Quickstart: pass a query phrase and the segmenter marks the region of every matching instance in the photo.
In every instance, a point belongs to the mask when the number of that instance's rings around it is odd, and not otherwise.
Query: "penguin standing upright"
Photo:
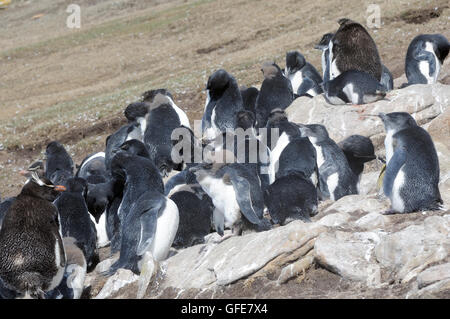
[[[338,21],[340,27],[333,36],[329,44],[330,76],[330,81],[346,71],[353,70],[369,73],[376,81],[381,81],[382,66],[379,54],[375,42],[365,28],[360,24],[349,19],[343,18]]]
[[[303,136],[307,136],[315,148],[317,153],[317,163],[319,174],[320,197],[323,199],[331,198],[331,200],[336,201],[344,196],[358,193],[357,188],[357,178],[352,171],[346,158],[343,152],[335,142],[330,138],[326,129],[323,125],[317,124],[311,124],[307,125],[301,125],[301,131]]]
[[[52,183],[57,184],[65,185],[66,181],[73,176],[74,166],[73,161],[70,155],[68,154],[63,145],[56,141],[53,141],[47,145],[45,154],[46,156],[45,175]]]
[[[267,126],[267,132],[272,134],[272,130],[278,130],[279,138],[275,140],[271,135],[270,139],[272,148],[270,154],[269,177],[271,185],[277,179],[294,171],[299,171],[316,186],[318,182],[318,172],[316,160],[316,151],[310,141],[301,135],[300,128],[297,124],[288,121],[286,113],[284,111],[276,109],[270,114]]]
[[[244,106],[242,97],[236,79],[230,74],[223,69],[219,69],[212,74],[208,79],[206,90],[207,97],[206,100],[204,113],[202,119],[202,136],[207,140],[212,140],[226,130],[234,130],[235,114],[239,111],[243,110]]]
[[[439,178],[439,162],[436,150],[433,142],[429,134],[415,122],[411,115],[405,112],[395,112],[386,114],[380,112],[379,116],[384,124],[387,134],[385,141],[386,149],[386,169],[383,180],[383,188],[384,194],[391,200],[391,212],[402,213],[408,213],[416,211],[431,210],[436,210],[440,209],[443,202],[438,188]]]
[[[97,247],[103,247],[109,245],[109,239],[106,232],[106,214],[104,214],[109,201],[112,200],[114,194],[110,180],[109,172],[107,171],[105,161],[105,152],[97,152],[86,157],[82,162],[75,176],[85,179],[87,183],[86,189],[84,195],[87,206],[91,219],[95,225],[97,236]]]
[[[285,75],[291,82],[294,94],[301,96],[307,95],[311,96],[315,96],[323,92],[320,86],[320,84],[324,81],[320,75],[317,71],[314,66],[307,62],[303,55],[297,51],[289,51],[286,55],[286,64]]]
[[[32,179],[25,184],[20,193],[9,209],[4,218],[0,232],[0,280],[6,288],[20,294],[37,298],[44,298],[44,292],[51,290],[58,286],[63,277],[66,261],[63,243],[59,232],[58,209],[51,203],[65,187],[60,185],[54,185],[46,177],[40,178],[34,173]]]
[[[181,124],[181,120],[177,112],[173,106],[169,97],[161,94],[157,94],[150,105],[147,117],[147,126],[144,137],[144,142],[149,152],[151,159],[159,170],[163,177],[167,176],[173,169],[180,171],[182,170],[183,163],[174,163],[172,159],[172,149],[173,145],[172,140],[172,134],[175,129],[179,128]]]
[[[86,182],[83,178],[75,177],[77,178],[72,178],[67,181],[67,190],[59,196],[54,203],[59,212],[62,236],[67,237],[73,237],[76,239],[78,247],[82,250],[86,258],[88,270],[93,270],[99,261],[99,257],[96,243],[97,235],[95,226],[91,219],[83,194],[86,187]]]
[[[149,109],[148,111],[149,106],[147,103],[143,102],[135,102],[130,104],[124,109],[124,114],[127,119],[129,123],[138,123],[141,131],[142,139],[144,135],[147,125],[146,118],[146,114],[147,116]]]
[[[164,89],[154,89],[156,90],[152,90],[146,91],[143,95],[143,101],[148,104],[150,105],[150,104],[154,103],[154,98],[159,94],[160,94],[166,97],[168,101],[177,114],[180,122],[184,127],[190,128],[190,125],[188,117],[186,113],[179,107],[175,104],[174,99],[172,95],[168,90]]]
[[[441,67],[450,50],[450,43],[442,34],[422,34],[415,37],[408,46],[405,62],[405,71],[408,81],[408,85],[415,84],[432,84],[437,82]]]
[[[319,42],[314,48],[322,51],[322,53],[321,60],[322,64],[323,82],[326,82],[330,80],[330,65],[329,54],[330,56],[329,45],[330,41],[334,35],[334,33],[328,33],[324,34]]]
[[[249,111],[253,113],[255,113],[256,101],[259,91],[256,87],[251,87],[247,88],[246,86],[241,86],[240,89],[241,94],[243,102],[244,110]]]
[[[122,200],[118,211],[118,215],[120,219],[121,235],[120,255],[119,260],[110,267],[108,273],[112,275],[118,268],[125,268],[139,274],[140,269],[139,262],[144,254],[149,253],[154,261],[158,262],[166,258],[177,231],[179,220],[178,208],[175,203],[164,195],[164,186],[159,172],[151,160],[137,155],[130,154],[125,151],[119,151],[114,157],[112,163],[112,175],[125,179],[125,186]]]
[[[260,92],[256,101],[256,114],[257,128],[262,128],[266,126],[267,120],[271,111],[278,108],[282,110],[286,109],[294,100],[294,94],[291,81],[284,76],[279,66],[272,62],[265,62],[262,66],[262,71],[264,76],[264,80],[261,86]]]

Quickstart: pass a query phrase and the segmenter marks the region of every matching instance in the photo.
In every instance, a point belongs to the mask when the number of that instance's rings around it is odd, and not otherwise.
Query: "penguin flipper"
[[[307,92],[311,89],[314,88],[315,84],[309,77],[305,77],[297,90],[296,94],[299,96],[306,96],[304,95],[311,97]]]
[[[258,208],[253,206],[252,201],[252,195],[250,183],[244,178],[239,176],[234,172],[230,174],[231,181],[236,195],[236,199],[239,205],[240,209],[242,213],[249,222],[253,224],[260,224],[262,219],[263,211],[259,212]]]
[[[383,189],[384,193],[388,198],[392,192],[392,188],[396,177],[398,173],[404,164],[406,160],[406,150],[402,147],[397,147],[394,152],[394,154],[387,165],[384,175],[383,180]]]
[[[139,203],[136,209],[138,209],[140,213],[140,219],[141,231],[139,243],[136,252],[138,256],[142,256],[152,244],[154,236],[156,232],[157,221],[161,207],[165,205],[163,204],[162,198],[159,200],[145,200]]]

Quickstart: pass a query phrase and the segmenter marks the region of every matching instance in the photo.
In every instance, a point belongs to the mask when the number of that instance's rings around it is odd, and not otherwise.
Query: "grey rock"
[[[308,124],[317,123],[325,125],[329,133],[330,137],[336,141],[340,141],[349,136],[354,134],[358,134],[372,138],[378,134],[384,134],[384,128],[379,117],[368,117],[365,115],[376,115],[380,112],[390,113],[394,110],[398,112],[407,112],[413,115],[421,126],[445,111],[450,104],[450,86],[438,83],[431,85],[413,85],[403,89],[392,90],[386,96],[386,100],[381,100],[374,103],[359,106],[345,105],[329,105],[321,94],[311,99],[304,97],[296,99],[286,110],[289,120],[296,123]],[[376,148],[378,149],[382,141],[373,141]]]
[[[350,218],[350,214],[343,212],[345,213],[335,213],[329,214],[323,217],[318,221],[317,220],[317,224],[324,226],[331,227],[337,227],[342,225],[347,222]]]
[[[327,233],[322,233],[316,240],[314,251],[315,261],[327,269],[347,279],[364,282],[369,286],[377,286],[381,284],[381,274],[380,267],[373,258],[373,250],[380,241],[382,236],[378,233],[370,232],[355,233],[339,231]]]
[[[112,297],[116,293],[121,289],[135,282],[139,279],[139,276],[135,274],[131,271],[127,269],[118,269],[115,274],[110,277],[105,284],[98,295],[93,299],[104,299]]]
[[[336,211],[342,213],[347,213],[351,215],[366,214],[372,212],[383,212],[389,209],[389,201],[386,199],[381,199],[375,196],[357,195],[349,195],[344,197],[343,197],[330,206],[325,210],[325,213],[328,213]]]
[[[447,263],[435,266],[434,266],[427,269],[422,272],[417,276],[418,288],[421,289],[424,287],[439,281],[443,280],[450,279],[450,263]]]
[[[406,298],[409,299],[426,299],[447,298],[450,294],[450,279],[446,279],[448,280],[443,280],[428,286],[422,289],[418,289],[417,285],[407,293]]]
[[[390,220],[389,216],[383,215],[377,212],[373,212],[368,214],[367,214],[360,218],[356,221],[353,223],[359,228],[365,230],[381,229],[385,229],[387,224],[389,224]]]
[[[269,262],[281,254],[287,254],[299,248],[326,230],[326,227],[313,223],[304,223],[300,221],[293,221],[287,225],[275,228],[269,231],[248,234],[243,236],[234,236],[219,243],[212,243],[190,247],[180,252],[162,263],[166,270],[165,277],[162,283],[162,287],[170,287],[182,289],[197,288],[206,288],[215,285],[227,285],[252,274],[262,268]]]
[[[414,278],[424,269],[431,264],[445,259],[450,251],[450,226],[447,220],[439,216],[432,216],[425,219],[424,222],[418,225],[412,225],[400,231],[386,235],[375,249],[376,258],[380,265],[387,270],[391,277],[404,283],[409,281]]]

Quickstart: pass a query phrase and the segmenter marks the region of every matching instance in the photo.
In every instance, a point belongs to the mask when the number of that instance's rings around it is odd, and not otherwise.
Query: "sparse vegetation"
[[[205,97],[203,91],[208,75],[218,68],[224,68],[237,77],[239,84],[259,85],[261,81],[260,64],[266,60],[274,60],[283,67],[285,51],[299,49],[316,68],[321,69],[320,52],[312,48],[324,33],[336,30],[338,18],[348,17],[365,24],[367,1],[360,0],[342,1],[260,1],[212,0],[76,1],[82,7],[82,29],[73,31],[65,27],[67,0],[42,0],[38,2],[13,1],[7,9],[0,11],[0,26],[3,31],[0,35],[0,150],[0,193],[2,197],[15,195],[23,180],[15,172],[41,155],[41,151],[49,141],[56,139],[66,143],[77,164],[89,153],[103,147],[106,136],[126,121],[121,114],[127,104],[138,99],[141,93],[151,88],[164,87],[173,92],[178,105],[187,111],[191,121],[201,117]],[[448,1],[403,0],[380,3],[382,27],[377,30],[369,30],[377,43],[382,59],[396,77],[403,73],[404,56],[410,40],[418,33],[441,33],[450,38]],[[402,18],[414,19],[413,15],[435,8],[438,13],[420,24],[409,24]],[[38,14],[44,14],[39,19],[31,19]]]

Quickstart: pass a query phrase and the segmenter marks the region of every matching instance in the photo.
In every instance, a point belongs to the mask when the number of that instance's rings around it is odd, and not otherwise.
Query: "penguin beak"
[[[66,191],[66,187],[62,185],[55,185],[54,189],[59,192],[61,192]]]
[[[19,170],[19,174],[25,177],[30,177],[29,171],[25,170],[21,170],[20,172]]]

